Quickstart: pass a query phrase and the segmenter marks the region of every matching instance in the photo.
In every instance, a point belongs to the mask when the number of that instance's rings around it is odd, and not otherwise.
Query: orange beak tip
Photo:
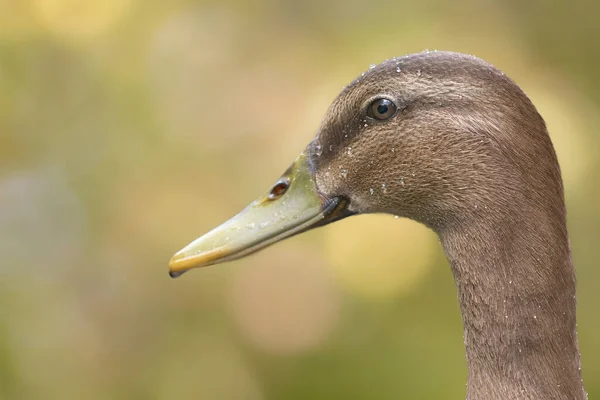
[[[228,251],[221,247],[212,250],[190,255],[190,252],[184,249],[173,256],[169,263],[169,275],[173,278],[179,277],[185,272],[191,269],[210,265],[215,261],[223,258],[228,255]]]

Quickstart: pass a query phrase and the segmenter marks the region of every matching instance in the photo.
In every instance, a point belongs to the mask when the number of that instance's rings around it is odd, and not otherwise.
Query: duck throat
[[[472,220],[439,233],[456,281],[463,323],[468,372],[467,400],[522,399],[587,399],[581,378],[580,361],[576,329],[575,277],[563,212],[561,217],[553,219],[551,214],[542,213],[504,220],[486,216],[484,209]]]

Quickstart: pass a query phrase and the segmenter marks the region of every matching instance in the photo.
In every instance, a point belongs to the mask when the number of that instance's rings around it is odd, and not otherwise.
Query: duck
[[[286,238],[358,214],[385,213],[411,219],[427,226],[437,234],[455,279],[462,319],[467,369],[466,399],[471,400],[544,399],[579,400],[588,398],[582,380],[576,324],[576,280],[567,228],[563,186],[559,163],[544,120],[523,90],[503,72],[478,57],[458,53],[438,51],[406,55],[374,65],[345,87],[330,105],[312,141],[272,187],[233,218],[195,240],[174,255],[168,264],[171,278],[188,270],[239,259]]]

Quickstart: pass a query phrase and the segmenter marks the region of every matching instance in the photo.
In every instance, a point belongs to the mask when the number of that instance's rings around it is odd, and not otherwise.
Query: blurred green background
[[[461,323],[453,278],[435,235],[417,224],[387,216],[355,217],[282,243],[245,260],[193,272],[175,281],[167,276],[167,261],[183,245],[236,213],[275,181],[313,136],[328,105],[342,87],[375,62],[428,48],[472,53],[500,67],[526,90],[546,120],[563,167],[574,261],[578,272],[579,334],[585,383],[591,399],[600,397],[600,269],[597,265],[600,233],[599,178],[600,31],[598,2],[502,1],[275,1],[9,0],[0,2],[0,399],[191,399],[226,400],[361,399],[464,399],[466,375]]]

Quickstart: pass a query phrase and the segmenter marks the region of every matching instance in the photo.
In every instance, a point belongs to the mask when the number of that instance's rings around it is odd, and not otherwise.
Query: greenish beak
[[[240,213],[221,225],[197,239],[175,254],[169,262],[170,277],[178,277],[189,269],[207,266],[240,258],[290,236],[328,223],[346,216],[342,209],[345,202],[340,198],[328,199],[318,193],[310,167],[305,155],[301,154],[294,163],[278,181],[270,191],[256,200]]]

